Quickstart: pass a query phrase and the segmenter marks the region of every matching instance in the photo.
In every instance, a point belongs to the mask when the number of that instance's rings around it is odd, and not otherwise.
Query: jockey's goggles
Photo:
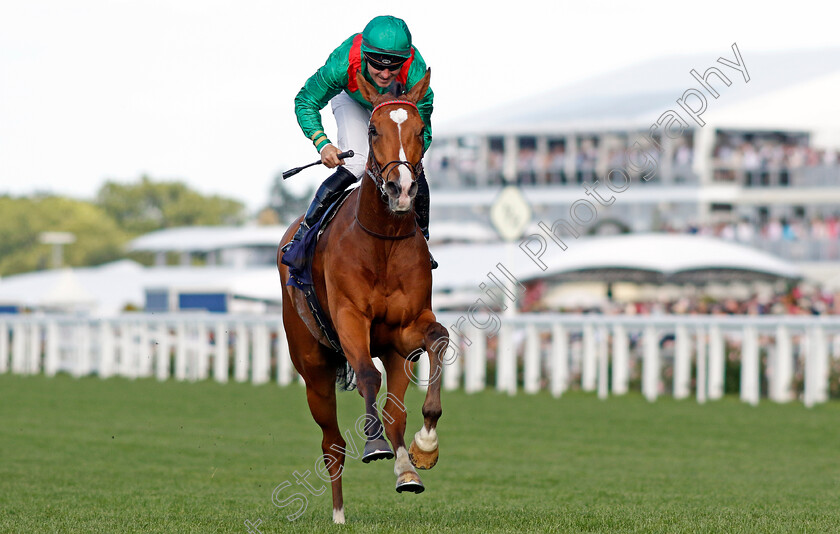
[[[364,54],[365,58],[370,66],[377,70],[383,70],[396,71],[400,69],[405,61],[405,58],[394,56],[366,53]]]

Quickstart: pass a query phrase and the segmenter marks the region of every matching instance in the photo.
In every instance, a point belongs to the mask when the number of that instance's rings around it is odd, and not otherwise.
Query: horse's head
[[[357,72],[357,82],[363,96],[374,106],[369,125],[369,153],[366,172],[387,199],[390,211],[397,214],[405,214],[411,211],[413,202],[417,192],[417,177],[422,170],[421,164],[424,146],[424,123],[419,114],[416,104],[425,94],[429,86],[430,68],[421,80],[406,94],[398,97],[388,94],[380,95],[374,87],[361,74]]]

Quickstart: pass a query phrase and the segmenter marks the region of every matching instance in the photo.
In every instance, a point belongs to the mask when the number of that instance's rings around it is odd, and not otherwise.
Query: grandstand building
[[[659,231],[703,233],[736,240],[799,263],[840,261],[840,102],[840,48],[754,55],[748,48],[735,46],[718,54],[670,57],[637,65],[436,127],[434,142],[425,160],[432,185],[432,221],[455,220],[489,221],[489,208],[502,185],[517,184],[533,208],[535,221],[567,220],[580,234]]]

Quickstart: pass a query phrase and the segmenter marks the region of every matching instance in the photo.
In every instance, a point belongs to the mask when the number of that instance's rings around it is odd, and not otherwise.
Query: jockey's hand
[[[343,159],[338,159],[338,154],[340,154],[340,150],[332,144],[328,144],[320,151],[321,161],[327,168],[334,168],[345,163]]]

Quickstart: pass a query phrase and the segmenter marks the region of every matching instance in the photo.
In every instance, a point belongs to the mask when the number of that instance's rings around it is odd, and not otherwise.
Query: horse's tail
[[[339,365],[336,372],[336,387],[342,391],[350,391],[355,390],[357,386],[356,381],[355,373],[349,362],[345,358],[343,365]]]

